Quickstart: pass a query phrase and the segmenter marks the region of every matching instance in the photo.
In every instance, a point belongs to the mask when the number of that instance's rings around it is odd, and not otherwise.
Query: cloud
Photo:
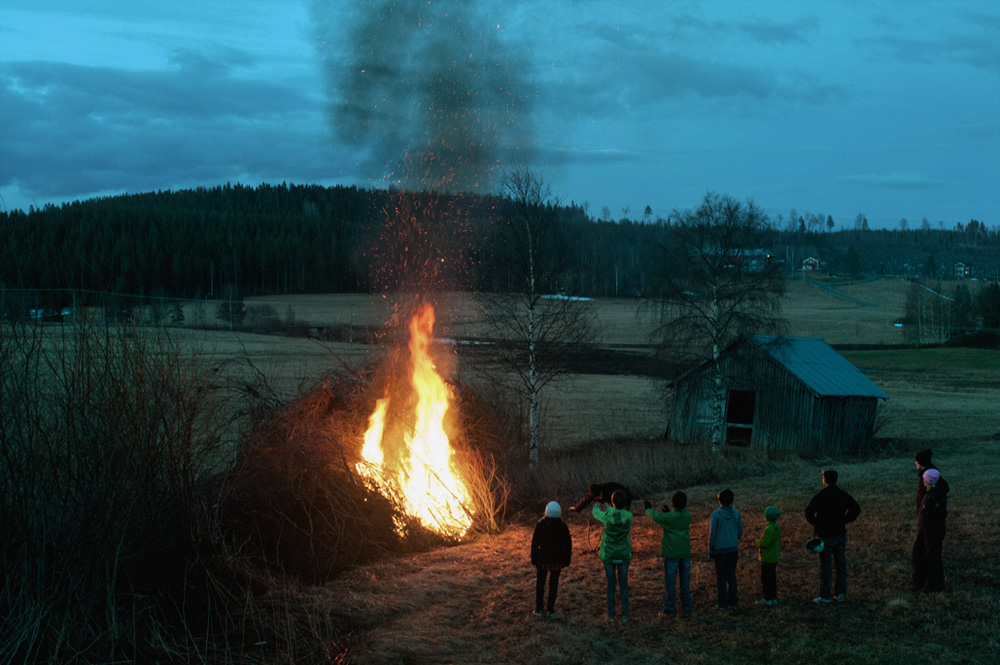
[[[861,174],[841,176],[838,180],[845,183],[869,188],[893,190],[923,190],[950,187],[955,183],[932,178],[920,173],[902,172],[893,172],[882,174]]]
[[[559,167],[574,164],[611,164],[634,163],[643,161],[641,155],[631,151],[611,148],[578,148],[574,147],[550,146],[537,149],[537,163],[544,165]]]
[[[0,64],[0,94],[3,100],[3,144],[0,148],[0,186],[15,187],[34,198],[73,197],[111,190],[132,191],[214,183],[243,175],[266,179],[315,181],[334,176],[331,157],[320,152],[326,137],[315,133],[322,124],[322,101],[306,96],[289,84],[260,81],[242,76],[239,68],[252,62],[252,58],[236,52],[178,53],[173,68],[163,71],[134,71],[46,62],[11,62]]]
[[[722,20],[707,20],[689,13],[684,12],[672,17],[669,30],[674,39],[681,38],[695,42],[705,43],[708,39],[717,42],[722,38],[739,37],[750,37],[754,41],[764,44],[808,43],[819,28],[819,22],[815,16],[803,17],[793,21],[779,21],[763,18],[742,21]]]
[[[959,25],[946,34],[941,29],[932,37],[923,38],[908,36],[883,35],[874,40],[855,40],[859,46],[872,46],[903,62],[919,64],[933,64],[943,61],[958,62],[988,71],[1000,71],[1000,16],[974,12],[967,12],[958,15]]]
[[[753,21],[741,22],[735,25],[740,31],[752,37],[757,41],[763,43],[777,43],[784,44],[796,42],[801,43],[808,43],[814,33],[818,30],[819,24],[815,17],[806,17],[793,22],[778,22],[761,19]]]
[[[551,110],[560,118],[570,123],[580,118],[609,119],[644,111],[651,113],[641,121],[655,124],[663,120],[667,106],[676,101],[719,101],[747,103],[746,109],[771,99],[818,106],[847,96],[843,85],[832,81],[825,70],[820,78],[786,54],[783,45],[794,42],[810,43],[819,27],[817,18],[807,17],[788,22],[761,19],[740,22],[708,19],[682,12],[663,21],[622,25],[609,21],[578,18],[568,28],[575,36],[554,51],[543,44],[543,57],[552,63],[539,71],[543,77],[536,86],[543,101],[538,107]]]

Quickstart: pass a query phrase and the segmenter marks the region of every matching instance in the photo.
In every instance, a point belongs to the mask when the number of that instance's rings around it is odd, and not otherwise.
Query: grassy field
[[[754,450],[731,450],[721,459],[695,447],[668,447],[661,441],[667,418],[657,380],[649,376],[610,371],[568,374],[544,394],[542,463],[537,470],[509,469],[516,490],[510,498],[513,523],[498,534],[419,554],[366,561],[330,583],[316,586],[277,577],[237,598],[218,626],[187,625],[183,640],[154,645],[154,653],[174,653],[173,662],[316,662],[317,658],[346,663],[718,663],[722,662],[993,663],[1000,654],[1000,560],[994,551],[1000,522],[986,489],[993,486],[1000,444],[1000,352],[976,349],[905,349],[843,351],[845,356],[891,396],[880,408],[876,451],[866,460],[838,460],[790,455],[768,460]],[[676,488],[688,491],[692,508],[694,616],[660,620],[662,580],[658,530],[644,515],[636,519],[632,570],[633,621],[626,626],[603,621],[604,574],[593,551],[601,532],[592,518],[567,516],[575,541],[575,560],[561,583],[558,620],[531,618],[534,575],[526,557],[532,524],[549,498],[570,506],[592,481],[622,479],[659,506]],[[401,299],[346,295],[278,298],[247,302],[271,307],[287,319],[289,308],[302,327],[339,326],[337,341],[178,327],[164,328],[171,338],[197,350],[207,383],[250,393],[266,384],[282,398],[309,392],[341,366],[360,367],[378,358],[389,347],[368,342],[374,329],[399,330],[387,323],[405,308]],[[835,285],[850,300],[803,281],[790,284],[785,306],[791,334],[820,336],[835,344],[897,344],[905,282],[877,281]],[[811,532],[802,518],[803,507],[819,486],[819,470],[833,465],[841,470],[842,483],[861,503],[865,512],[849,533],[850,588],[847,603],[821,607],[809,602],[818,590],[817,560],[800,546]],[[930,446],[953,487],[946,553],[949,590],[932,598],[905,593],[913,529],[913,453]],[[705,551],[709,515],[722,486],[731,486],[746,524],[740,568],[741,608],[732,614],[713,612],[714,575]],[[633,300],[611,299],[594,301],[604,347],[642,354],[656,315]],[[784,548],[779,573],[779,608],[756,607],[760,582],[751,539],[763,528],[762,510],[771,503],[783,509]],[[479,335],[478,311],[466,296],[438,296],[438,337],[461,338]],[[239,439],[247,414],[241,398],[227,403],[222,440]],[[142,359],[170,352],[168,346],[135,344]],[[35,331],[54,343],[72,327],[46,326]],[[457,362],[442,360],[441,369],[458,373],[466,357],[445,345]],[[126,372],[126,382],[109,373],[108,388],[147,382]],[[149,407],[165,406],[161,396],[150,394]],[[216,659],[209,656],[207,636],[213,636]]]
[[[567,517],[575,542],[575,560],[561,580],[559,620],[541,620],[530,615],[534,577],[526,558],[532,523],[544,502],[530,506],[521,522],[496,535],[458,546],[364,566],[336,582],[311,592],[319,603],[336,603],[350,635],[333,649],[348,663],[718,663],[722,662],[993,663],[1000,657],[1000,563],[994,552],[1000,519],[981,489],[992,486],[1000,444],[1000,352],[941,348],[842,352],[891,397],[882,405],[878,435],[886,446],[882,458],[860,461],[791,458],[775,462],[728,459],[715,471],[688,472],[687,477],[712,476],[729,480],[686,485],[692,508],[694,616],[659,619],[663,591],[658,529],[645,516],[637,519],[633,534],[632,623],[625,625],[603,621],[604,574],[594,552],[601,533],[594,520],[577,515]],[[551,451],[583,451],[611,440],[654,441],[667,422],[656,380],[643,375],[568,375],[545,396],[545,446]],[[902,344],[902,330],[892,325],[902,314],[907,283],[898,279],[835,284],[836,295],[800,281],[790,283],[784,309],[793,335],[822,337],[832,344]],[[801,513],[810,496],[819,489],[819,470],[836,463],[844,486],[863,504],[863,516],[850,530],[848,552],[850,571],[848,602],[820,607],[810,601],[818,592],[818,561],[801,547],[811,532]],[[946,553],[949,590],[934,597],[908,594],[909,552],[914,530],[912,453],[930,446],[953,486]],[[707,523],[722,483],[733,488],[746,525],[739,571],[742,607],[732,614],[714,612],[714,569],[706,554]],[[780,607],[754,606],[760,586],[752,539],[763,527],[762,511],[769,503],[781,507],[784,545],[779,572]],[[304,341],[275,340],[284,350],[269,352],[267,338],[245,345],[251,355],[280,369],[292,361],[317,374],[328,361],[363,362],[372,356],[355,345],[321,345]],[[656,314],[630,299],[596,301],[603,345],[637,348],[648,343]],[[391,314],[395,303],[358,296],[302,297],[294,306],[299,316],[374,326]],[[479,332],[476,310],[466,298],[448,297],[437,302],[441,337],[474,337]],[[585,489],[586,479],[576,473],[578,493],[565,489],[573,483],[549,481],[560,489],[548,496],[568,506]],[[591,454],[584,463],[591,474],[616,466]],[[678,486],[654,488],[649,497],[659,506]],[[276,375],[289,380],[296,372],[277,369]],[[642,450],[628,463],[642,465]]]
[[[933,596],[907,593],[910,549],[914,530],[914,471],[911,456],[839,464],[842,484],[863,506],[862,518],[848,528],[848,601],[826,606],[810,602],[818,591],[818,560],[801,547],[811,533],[802,509],[819,486],[821,463],[808,462],[730,483],[745,524],[738,575],[740,609],[725,613],[714,611],[714,569],[706,554],[708,520],[719,485],[686,487],[692,513],[692,582],[694,614],[670,619],[658,617],[663,598],[662,560],[659,556],[659,529],[646,517],[637,517],[633,531],[634,558],[630,570],[633,622],[625,624],[604,621],[604,574],[594,551],[601,532],[592,518],[572,514],[567,518],[574,540],[574,561],[561,578],[556,620],[533,617],[534,572],[528,561],[531,519],[492,538],[364,567],[323,589],[351,619],[351,638],[342,644],[344,663],[599,663],[603,665],[657,663],[900,663],[995,663],[1000,655],[1000,560],[994,553],[1000,517],[980,489],[993,486],[1000,441],[937,448],[934,459],[951,480],[952,492],[945,552],[948,591]],[[761,591],[753,539],[764,526],[763,509],[771,503],[782,508],[782,558],[778,568],[779,607],[756,606]],[[665,488],[649,497],[658,504],[677,488]],[[564,506],[577,497],[559,496]]]
[[[891,351],[848,351],[843,353],[891,397],[884,405],[879,436],[913,441],[938,438],[977,439],[1000,432],[1000,411],[992,406],[1000,402],[1000,354],[988,351],[944,349],[908,350]],[[648,376],[568,374],[544,394],[543,446],[553,450],[572,448],[610,437],[626,436],[656,438],[664,433],[668,419],[658,381]],[[792,335],[821,337],[831,344],[903,344],[902,329],[892,325],[902,315],[908,281],[896,279],[879,279],[861,282],[827,282],[837,291],[867,304],[833,295],[811,281],[790,280],[783,308]],[[193,343],[205,344],[220,361],[235,357],[266,378],[279,394],[292,395],[315,383],[341,364],[357,366],[373,360],[383,350],[367,343],[329,342],[299,338],[220,331],[189,330],[177,333],[188,336]],[[290,307],[298,320],[324,325],[346,326],[357,331],[385,326],[412,296],[383,297],[364,294],[278,296],[247,300],[247,306],[268,305],[283,315]],[[656,323],[656,310],[635,299],[604,299],[593,301],[602,345],[642,352]],[[436,334],[445,339],[473,338],[481,334],[478,309],[468,294],[438,294],[433,297],[437,315]]]

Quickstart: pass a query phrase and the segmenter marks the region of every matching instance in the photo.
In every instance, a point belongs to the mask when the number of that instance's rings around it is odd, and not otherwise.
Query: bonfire
[[[472,526],[469,493],[455,462],[453,449],[445,425],[445,417],[453,401],[452,389],[439,374],[430,353],[435,316],[433,308],[426,303],[410,321],[409,362],[409,394],[393,395],[389,392],[377,401],[365,433],[360,462],[355,466],[359,474],[394,493],[400,500],[407,514],[417,519],[424,527],[447,537],[461,538]],[[389,410],[394,399],[402,401],[413,408]],[[398,414],[399,423],[389,423],[389,413]],[[396,524],[399,531],[403,524]]]

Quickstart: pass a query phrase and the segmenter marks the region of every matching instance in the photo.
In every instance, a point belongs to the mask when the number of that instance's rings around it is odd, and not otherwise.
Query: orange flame
[[[468,510],[469,496],[465,484],[454,468],[451,445],[444,428],[444,418],[451,401],[451,390],[438,373],[429,353],[435,319],[433,307],[425,305],[410,321],[410,342],[411,382],[416,398],[412,426],[405,427],[401,441],[391,433],[399,428],[390,429],[387,437],[387,417],[390,395],[378,400],[364,436],[362,455],[364,461],[355,467],[361,475],[382,480],[400,493],[407,513],[417,518],[425,527],[448,536],[462,537],[472,524]]]

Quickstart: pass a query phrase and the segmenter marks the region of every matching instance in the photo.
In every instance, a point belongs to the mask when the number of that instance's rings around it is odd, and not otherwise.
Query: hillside
[[[506,246],[498,197],[286,184],[254,187],[236,185],[124,195],[0,213],[0,288],[35,290],[26,308],[63,308],[83,299],[101,305],[109,293],[137,307],[159,299],[190,299],[318,293],[382,293],[417,284],[434,289],[497,291],[510,286],[502,258]],[[817,259],[820,273],[847,277],[881,275],[951,281],[960,262],[966,279],[997,280],[1000,275],[1000,231],[975,220],[953,227],[890,231],[850,230],[841,219],[839,227],[780,227],[768,221],[762,247],[744,248],[764,251],[792,276],[798,274],[806,258]],[[574,204],[554,206],[559,225],[557,240],[547,245],[546,253],[558,252],[565,263],[561,283],[576,295],[596,297],[656,297],[664,292],[663,274],[678,241],[671,221],[644,222],[634,219],[601,221],[591,218],[582,207]]]

